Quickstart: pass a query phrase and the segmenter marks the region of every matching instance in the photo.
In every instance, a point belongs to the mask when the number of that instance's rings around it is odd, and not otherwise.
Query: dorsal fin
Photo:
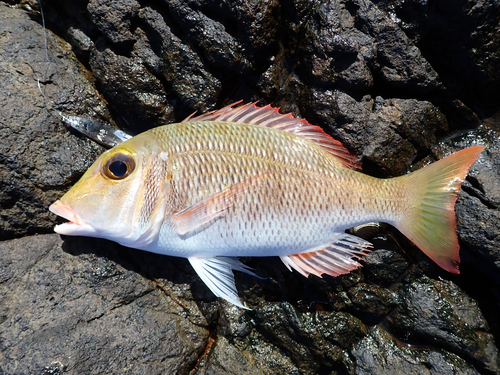
[[[262,107],[257,107],[255,103],[249,103],[237,106],[242,102],[240,101],[218,110],[213,111],[194,117],[192,114],[182,122],[201,121],[220,121],[255,125],[278,129],[290,133],[306,138],[322,147],[338,159],[343,167],[354,168],[359,168],[359,164],[354,156],[338,141],[334,139],[324,131],[321,127],[309,124],[305,119],[300,120],[293,117],[290,113],[286,114],[279,114],[279,108],[274,108],[269,105]]]

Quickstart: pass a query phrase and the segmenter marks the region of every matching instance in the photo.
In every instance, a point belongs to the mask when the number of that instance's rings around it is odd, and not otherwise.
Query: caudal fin
[[[460,260],[458,238],[457,239],[454,207],[462,182],[465,178],[470,167],[476,160],[484,148],[483,146],[474,146],[455,153],[409,175],[401,177],[404,182],[406,190],[415,192],[408,199],[408,205],[401,220],[394,224],[401,232],[413,242],[428,256],[442,268],[452,273],[459,273],[458,265]]]

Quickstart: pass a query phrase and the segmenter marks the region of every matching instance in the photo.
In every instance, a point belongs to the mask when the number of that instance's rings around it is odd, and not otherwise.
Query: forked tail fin
[[[462,182],[465,178],[470,167],[476,160],[484,148],[483,146],[474,146],[455,153],[426,167],[400,178],[405,185],[407,191],[414,191],[414,195],[408,198],[408,205],[400,221],[394,224],[401,232],[413,242],[428,256],[442,268],[452,273],[459,273],[458,265],[460,260],[458,238],[457,239],[454,207]]]

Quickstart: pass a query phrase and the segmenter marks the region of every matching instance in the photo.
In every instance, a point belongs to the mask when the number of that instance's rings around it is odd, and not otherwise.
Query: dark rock
[[[352,302],[350,310],[357,315],[362,316],[367,320],[371,320],[375,322],[389,314],[395,307],[398,303],[398,299],[396,294],[390,290],[373,285],[367,284],[360,284],[349,289],[348,293],[349,297]]]
[[[0,145],[0,238],[4,239],[27,234],[52,231],[54,220],[47,208],[63,191],[78,179],[103,149],[89,140],[76,137],[68,132],[60,120],[58,112],[97,118],[107,118],[109,115],[92,82],[88,80],[87,73],[72,53],[68,44],[47,32],[48,50],[45,49],[44,32],[40,25],[30,19],[26,13],[0,5],[0,43],[1,47],[0,64],[2,71],[0,106],[0,131],[2,139]]]
[[[301,70],[314,86],[327,87],[342,87],[367,92],[373,85],[373,77],[370,67],[375,64],[376,54],[376,47],[375,40],[355,27],[355,19],[346,5],[338,2],[326,2],[312,9],[308,21],[304,39],[300,46],[303,59],[303,65]]]
[[[321,373],[332,367],[341,369],[345,372],[350,372],[354,370],[354,365],[343,349],[349,347],[366,334],[366,328],[360,320],[349,314],[341,312],[332,312],[320,311],[312,313],[301,313],[288,303],[281,304],[264,304],[255,309],[254,316],[258,329],[277,346],[289,354],[293,361],[303,373]]]
[[[395,310],[388,317],[388,323],[391,328],[403,341],[411,343],[417,342],[432,347],[439,346],[468,360],[481,370],[497,374],[500,364],[498,350],[494,344],[493,336],[488,332],[489,328],[476,302],[468,296],[454,284],[448,281],[436,281],[423,276],[420,280],[400,288],[399,303]]]
[[[363,155],[368,166],[382,172],[381,177],[385,177],[404,174],[415,159],[419,151],[427,150],[437,141],[437,137],[448,128],[446,120],[440,112],[432,103],[413,99],[396,99],[384,100],[376,97],[372,114],[369,119],[369,130],[367,137],[370,141],[364,150]],[[392,165],[388,163],[389,158],[394,160]]]
[[[137,57],[130,58],[118,55],[107,48],[102,51],[96,50],[91,52],[90,65],[104,93],[118,107],[114,108],[120,111],[120,118],[133,125],[128,128],[133,132],[140,132],[152,127],[155,122],[166,123],[173,119],[163,86],[158,79],[154,76],[142,65],[142,61]],[[140,123],[141,127],[133,127],[136,123]],[[142,109],[139,114],[138,108]]]
[[[477,1],[460,0],[444,1],[434,4],[421,0],[410,1],[398,0],[392,1],[378,0],[374,1],[379,7],[388,11],[408,36],[416,44],[432,65],[448,88],[461,98],[471,108],[479,107],[482,111],[489,112],[498,108],[498,100],[500,93],[500,40],[498,12],[500,4],[497,0]]]
[[[304,71],[311,73],[312,85],[341,87],[345,89],[365,92],[373,86],[374,80],[378,80],[381,86],[386,85],[392,88],[417,92],[436,90],[440,85],[437,74],[415,46],[410,43],[406,35],[392,20],[369,1],[334,1],[325,2],[311,10],[304,42]]]
[[[203,361],[196,369],[195,374],[204,375],[230,374],[233,375],[246,374],[253,375],[268,374],[299,375],[301,373],[289,358],[279,351],[279,349],[269,344],[260,344],[259,337],[254,345],[242,344],[239,345],[226,339],[224,336],[220,336],[214,346],[208,357],[206,362]]]
[[[174,33],[171,27],[166,24],[164,17],[159,11],[150,7],[144,7],[139,14],[139,18],[146,23],[143,27],[147,37],[150,54],[158,56],[161,62],[161,74],[174,95],[192,112],[193,110],[206,111],[214,106],[218,95],[221,89],[221,81],[210,72],[210,68],[200,57],[192,45],[184,41]],[[184,115],[190,114],[187,111]]]
[[[219,329],[216,333],[216,338],[207,355],[201,360],[196,369],[196,374],[268,374],[300,374],[299,370],[289,357],[277,347],[265,339],[255,328],[255,323],[250,314],[230,304],[224,303],[224,308],[221,314],[218,324]]]
[[[452,353],[444,351],[434,351],[430,348],[418,347],[407,345],[397,342],[385,331],[379,327],[374,327],[374,329],[357,344],[352,351],[352,354],[355,358],[357,365],[356,374],[365,375],[403,374],[416,375],[424,374],[439,375],[453,375],[457,374],[472,375],[480,374],[469,362]]]
[[[92,21],[103,35],[110,39],[111,42],[116,44],[125,43],[133,43],[136,39],[131,31],[133,22],[140,8],[140,3],[134,0],[107,3],[96,0],[90,0],[87,6],[87,9]]]
[[[123,266],[109,259],[120,250],[118,245],[107,242],[82,241],[71,249],[88,251],[89,245],[95,253],[82,252],[74,255],[62,250],[66,245],[57,234],[32,237],[0,242],[0,268],[9,270],[11,276],[0,284],[0,302],[2,306],[2,329],[0,333],[0,371],[5,374],[26,373],[41,373],[61,368],[63,372],[78,373],[119,373],[126,369],[130,372],[147,374],[156,373],[188,373],[205,347],[208,336],[206,324],[194,323],[182,317],[183,308],[153,283],[140,275],[133,265],[122,262]]]
[[[400,175],[405,173],[416,158],[418,153],[426,151],[435,143],[439,135],[443,134],[448,127],[446,119],[438,109],[432,103],[413,99],[385,99],[378,97],[373,101],[367,102],[365,97],[361,102],[342,92],[327,90],[311,90],[311,96],[306,105],[308,106],[307,117],[314,119],[318,122],[325,124],[335,138],[340,139],[351,149],[362,154],[364,169],[379,177],[387,177]]]
[[[371,36],[376,41],[377,49],[377,61],[376,70],[385,84],[392,88],[406,91],[408,89],[415,93],[427,92],[439,89],[441,85],[438,75],[416,46],[412,44],[404,33],[390,17],[379,10],[371,1],[354,1],[346,3],[351,5],[351,12],[356,11],[356,26],[361,30]]]
[[[43,2],[48,27],[70,43],[71,47],[48,30],[48,61],[39,14],[0,5],[0,89],[0,240],[0,373],[68,373],[289,374],[458,374],[497,374],[500,302],[499,237],[500,170],[497,119],[478,127],[483,109],[499,109],[498,74],[498,1],[460,1],[452,2],[342,0],[315,2],[297,0],[216,2],[211,0],[152,2],[64,2],[53,0]],[[484,144],[488,147],[471,170],[457,203],[457,223],[462,256],[461,275],[450,275],[432,263],[402,235],[384,228],[371,239],[376,247],[362,268],[341,277],[308,278],[289,272],[277,257],[244,259],[264,280],[237,273],[236,278],[241,297],[255,310],[244,311],[215,298],[184,260],[127,249],[106,241],[33,234],[51,232],[56,219],[46,208],[68,189],[101,152],[100,147],[65,130],[56,111],[120,124],[134,132],[184,118],[195,110],[203,112],[239,99],[269,102],[321,126],[345,144],[361,160],[365,173],[384,177],[404,174],[472,144]],[[37,8],[37,2],[24,2],[24,9]]]
[[[367,280],[381,285],[389,285],[397,281],[408,267],[408,263],[401,254],[393,250],[387,250],[382,248],[376,250],[370,254],[365,261],[365,265],[364,272],[365,270]]]
[[[271,43],[276,33],[275,29],[270,31],[268,27],[261,27],[258,23],[263,20],[269,20],[264,14],[271,8],[276,6],[276,1],[265,4],[256,2],[256,10],[248,3],[236,1],[231,8],[215,2],[208,2],[203,4],[186,3],[176,0],[170,3],[169,9],[174,19],[188,38],[202,50],[210,65],[228,69],[240,74],[249,73],[252,68],[252,64],[249,60],[257,50],[252,46],[248,37],[244,38],[246,46],[253,47],[250,51],[246,51],[244,47],[240,45],[241,37],[246,33],[238,32],[239,39],[232,36],[227,28],[223,23],[229,24],[228,19],[234,20],[232,24],[237,30],[249,30],[253,31],[262,30],[272,37],[263,39],[261,35],[252,35],[254,41],[263,45]],[[243,18],[246,22],[239,24]],[[198,5],[200,9],[192,8]],[[221,18],[219,20],[210,17]],[[205,15],[209,13],[211,17]]]

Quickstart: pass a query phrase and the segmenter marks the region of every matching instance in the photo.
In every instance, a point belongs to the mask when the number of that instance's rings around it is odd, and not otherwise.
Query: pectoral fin
[[[184,236],[191,232],[199,229],[210,222],[224,215],[225,211],[236,203],[237,197],[242,195],[245,191],[259,180],[267,177],[273,172],[269,172],[245,180],[239,183],[225,189],[194,204],[176,213],[171,217],[174,223],[177,232],[180,236]]]
[[[239,307],[246,309],[249,309],[243,305],[239,298],[235,284],[232,270],[236,270],[250,274],[257,277],[259,277],[251,271],[249,267],[245,265],[235,258],[225,257],[214,257],[208,258],[194,257],[188,259],[191,264],[198,275],[215,295],[224,299]]]
[[[284,256],[279,257],[290,270],[294,269],[306,277],[311,274],[321,277],[322,274],[327,274],[331,276],[336,276],[347,273],[361,266],[356,259],[363,259],[370,250],[372,244],[352,235],[342,233],[337,236],[332,243],[319,250]]]

